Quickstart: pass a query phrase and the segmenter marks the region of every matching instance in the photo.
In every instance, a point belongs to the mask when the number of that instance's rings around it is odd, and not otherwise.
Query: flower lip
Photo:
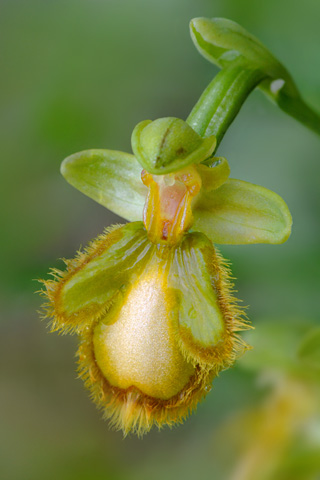
[[[177,171],[191,164],[197,164],[209,158],[213,152],[216,145],[216,138],[212,136],[205,138],[200,137],[187,123],[180,119],[173,117],[165,117],[153,121],[147,120],[139,123],[132,132],[132,147],[135,157],[145,170],[156,175],[161,175]]]
[[[200,233],[186,233],[179,245],[170,246],[156,245],[150,242],[142,222],[134,222],[115,228],[101,236],[83,253],[73,260],[67,261],[67,272],[56,272],[54,280],[45,281],[47,303],[44,307],[54,330],[77,333],[81,339],[78,352],[79,374],[97,405],[116,427],[122,429],[125,435],[131,430],[141,435],[149,431],[152,425],[163,426],[181,422],[208,393],[213,378],[223,369],[229,367],[246,348],[236,332],[248,327],[242,312],[232,294],[232,286],[228,278],[228,270],[208,238]]]

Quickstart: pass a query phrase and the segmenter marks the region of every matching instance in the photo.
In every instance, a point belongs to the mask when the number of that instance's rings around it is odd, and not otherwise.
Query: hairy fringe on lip
[[[77,333],[80,338],[80,345],[77,353],[78,361],[78,372],[90,394],[92,399],[103,413],[104,418],[109,419],[114,428],[122,431],[126,436],[130,431],[141,436],[149,431],[154,425],[160,428],[165,425],[172,426],[183,421],[191,413],[210,390],[212,381],[222,370],[227,368],[250,347],[239,337],[238,332],[251,328],[247,320],[244,308],[239,306],[239,302],[234,295],[234,287],[228,263],[210,242],[201,252],[210,276],[210,283],[216,295],[218,307],[223,317],[225,329],[219,341],[213,346],[202,344],[196,341],[189,328],[179,326],[179,313],[177,313],[174,340],[177,349],[182,353],[185,360],[193,365],[194,372],[185,385],[178,393],[166,400],[149,396],[133,385],[125,389],[112,385],[104,375],[96,361],[93,342],[94,330],[100,320],[108,314],[116,297],[91,311],[86,310],[75,318],[66,316],[60,306],[60,295],[62,286],[92,260],[122,238],[120,224],[107,229],[83,251],[78,253],[75,259],[64,260],[67,267],[65,272],[55,269],[50,272],[54,279],[41,281],[45,287],[41,294],[48,300],[43,307],[43,318],[48,319],[51,331],[59,331],[63,333]],[[178,247],[163,247],[164,250],[168,249],[168,258],[173,255],[169,253]]]
[[[213,255],[207,256],[206,262],[210,269],[211,273],[211,284],[216,293],[220,310],[222,312],[225,323],[225,331],[222,339],[216,346],[210,347],[203,346],[200,342],[196,342],[187,328],[179,328],[177,339],[181,350],[187,360],[194,364],[198,364],[204,367],[210,365],[215,370],[215,377],[221,371],[228,368],[251,347],[238,334],[238,332],[254,328],[249,322],[245,312],[246,307],[239,305],[240,300],[235,297],[236,290],[235,290],[229,262],[221,255],[218,249],[214,245],[213,250]]]
[[[171,427],[178,423],[182,423],[185,418],[194,410],[199,402],[211,389],[211,383],[215,374],[214,369],[204,368],[197,366],[195,373],[186,385],[178,394],[167,400],[158,399],[147,395],[134,386],[124,389],[112,386],[103,375],[96,362],[94,353],[93,340],[93,329],[80,335],[80,345],[77,353],[79,377],[84,381],[85,386],[90,392],[90,397],[102,412],[105,419],[109,419],[113,427],[117,430],[122,430],[125,436],[129,433],[135,433],[141,437],[155,425],[160,429],[164,425]]]
[[[91,260],[109,248],[121,238],[121,230],[122,224],[118,224],[107,227],[96,239],[92,240],[86,248],[77,252],[75,258],[71,259],[62,259],[67,268],[63,271],[55,268],[51,268],[49,274],[54,278],[47,280],[41,279],[37,280],[46,287],[39,291],[40,295],[47,301],[41,306],[40,316],[42,320],[47,320],[51,332],[58,331],[63,334],[73,333],[77,333],[87,326],[88,323],[105,314],[107,310],[104,308],[90,316],[90,315],[85,316],[80,322],[78,315],[74,322],[72,316],[68,318],[60,308],[60,303],[59,299],[61,290],[63,286],[71,277],[85,266]]]

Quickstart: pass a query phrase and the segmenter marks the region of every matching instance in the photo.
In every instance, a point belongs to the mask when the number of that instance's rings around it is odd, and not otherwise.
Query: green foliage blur
[[[87,148],[106,148],[130,152],[130,134],[139,121],[167,116],[186,117],[204,89],[218,70],[199,55],[192,44],[188,29],[189,19],[200,16],[231,18],[258,37],[291,72],[307,102],[320,112],[319,1],[271,0],[264,2],[250,0],[0,0],[0,193],[1,257],[0,280],[0,361],[1,383],[0,408],[0,477],[7,480],[67,480],[204,479],[231,480],[232,471],[242,453],[230,441],[248,434],[252,420],[239,421],[243,411],[255,412],[274,388],[258,381],[262,369],[313,387],[317,381],[283,369],[283,355],[267,357],[270,352],[310,351],[309,343],[315,352],[310,360],[318,362],[317,342],[307,338],[299,345],[310,329],[319,326],[320,206],[320,139],[280,111],[257,91],[251,95],[220,145],[219,154],[227,158],[231,167],[231,176],[264,186],[280,194],[288,204],[294,220],[292,237],[282,246],[254,245],[221,248],[222,253],[232,261],[238,295],[249,308],[247,313],[256,329],[249,338],[256,347],[257,357],[250,357],[216,379],[210,394],[183,426],[152,433],[141,440],[112,431],[101,419],[75,372],[76,339],[49,335],[37,312],[42,301],[33,293],[40,288],[34,279],[46,277],[50,266],[62,267],[61,257],[73,257],[77,249],[99,234],[105,226],[122,220],[66,184],[59,171],[61,161],[70,154]],[[320,421],[317,416],[312,439],[317,439],[302,457],[308,468],[295,466],[300,457],[291,452],[272,479],[309,480],[320,478],[319,465]],[[306,361],[303,368],[308,372],[311,364]]]

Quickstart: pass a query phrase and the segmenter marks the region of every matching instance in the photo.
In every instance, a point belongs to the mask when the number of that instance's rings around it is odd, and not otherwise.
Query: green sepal
[[[252,244],[259,243],[280,244],[287,240],[291,232],[292,219],[287,205],[279,195],[263,187],[239,180],[230,179],[219,188],[210,192],[202,191],[193,209],[194,217],[193,230],[202,232],[210,238],[214,244]]]
[[[209,158],[213,152],[216,144],[216,140],[214,136],[203,139],[185,122],[180,119],[172,117],[165,117],[153,121],[147,120],[139,123],[132,132],[132,149],[136,158],[143,168],[150,173],[157,175],[161,175],[178,171],[191,164],[197,164]]]
[[[66,158],[62,163],[61,168],[61,172],[65,179],[73,186],[88,196],[113,212],[129,221],[141,220],[143,208],[147,192],[147,188],[143,184],[141,180],[141,167],[133,155],[117,151],[96,149],[76,153]]]

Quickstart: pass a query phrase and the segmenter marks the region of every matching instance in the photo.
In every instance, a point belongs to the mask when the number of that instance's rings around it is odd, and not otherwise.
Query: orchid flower
[[[54,280],[45,281],[48,303],[47,308],[53,330],[77,333],[81,339],[78,353],[79,371],[94,400],[115,425],[126,433],[131,430],[143,434],[155,423],[159,426],[181,421],[210,390],[212,380],[221,370],[230,366],[247,347],[237,332],[249,327],[242,310],[233,296],[228,266],[213,244],[283,243],[290,235],[291,219],[287,206],[278,195],[262,187],[238,180],[229,179],[229,167],[226,159],[211,157],[216,141],[214,135],[203,139],[183,120],[171,117],[140,123],[133,132],[132,143],[134,155],[110,150],[90,150],[75,154],[64,160],[61,170],[67,181],[87,195],[132,223],[111,227],[73,260],[66,261],[67,272],[54,271]]]
[[[61,173],[69,183],[130,223],[110,227],[72,260],[65,260],[66,271],[52,269],[53,279],[44,281],[45,313],[53,331],[78,334],[80,341],[78,352],[78,371],[94,401],[116,428],[142,435],[153,426],[172,425],[183,420],[210,390],[213,379],[224,369],[229,368],[248,347],[238,332],[250,327],[243,309],[235,298],[228,265],[214,245],[222,244],[284,243],[290,235],[292,222],[289,210],[282,198],[266,188],[230,178],[230,169],[226,158],[214,156],[218,144],[249,92],[262,82],[265,89],[282,69],[268,71],[261,60],[255,72],[246,73],[249,55],[241,64],[244,48],[236,56],[234,44],[211,48],[215,40],[213,33],[218,30],[217,40],[234,38],[227,29],[237,24],[227,21],[224,33],[219,31],[221,24],[199,19],[191,24],[193,38],[199,50],[205,50],[205,56],[223,55],[227,64],[227,73],[209,86],[186,121],[172,117],[143,121],[136,126],[132,135],[133,154],[109,150],[87,150],[70,156],[62,162]],[[252,36],[248,39],[247,50],[252,48]]]

